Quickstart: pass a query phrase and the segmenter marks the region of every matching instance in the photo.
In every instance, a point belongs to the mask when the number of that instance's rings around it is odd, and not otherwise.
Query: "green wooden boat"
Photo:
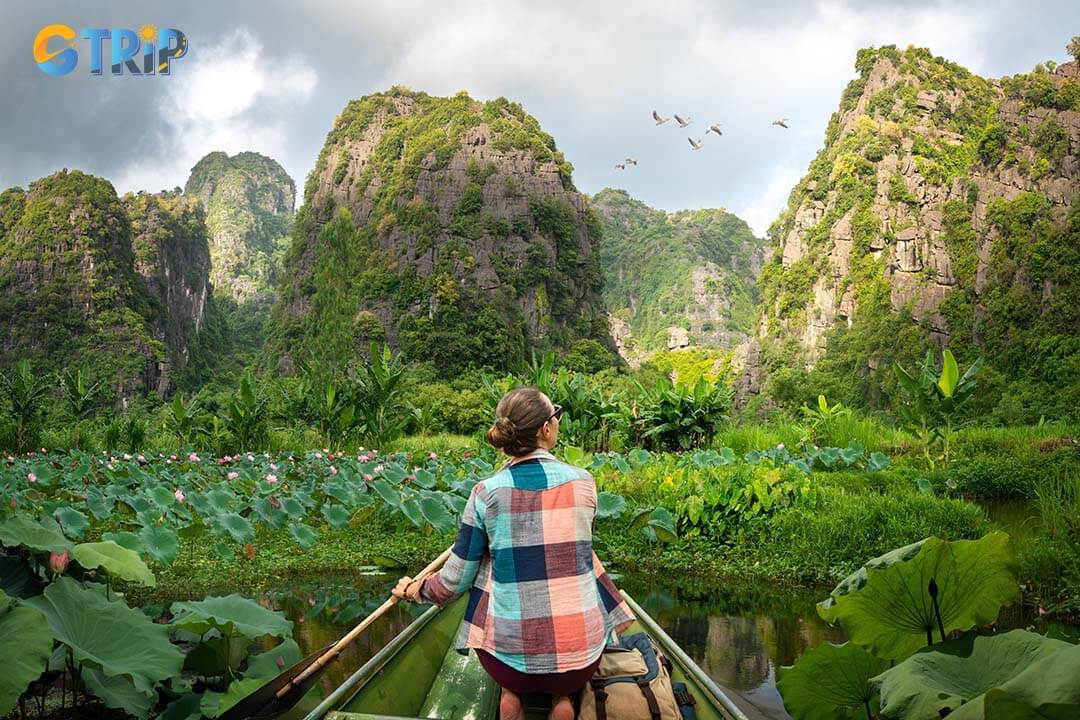
[[[497,720],[499,688],[482,668],[474,653],[464,656],[454,650],[453,643],[466,606],[467,595],[444,608],[431,607],[415,620],[304,716],[304,720],[389,720],[394,719]],[[636,602],[624,593],[625,597],[638,619],[629,632],[647,631],[674,664],[673,680],[685,682],[696,700],[695,709],[699,720],[747,720],[746,716]],[[526,696],[526,720],[545,720],[549,709],[543,696],[534,699]]]

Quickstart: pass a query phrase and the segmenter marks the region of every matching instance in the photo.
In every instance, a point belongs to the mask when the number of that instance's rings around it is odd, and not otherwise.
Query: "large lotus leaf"
[[[202,635],[211,629],[217,629],[224,635],[235,637],[241,636],[253,639],[266,635],[278,637],[291,637],[293,624],[282,613],[266,609],[253,600],[234,594],[222,597],[216,596],[208,597],[201,601],[181,601],[173,604],[171,610],[175,617],[173,622],[174,626]]]
[[[946,711],[954,718],[983,718],[983,704],[981,696],[991,688],[1003,689],[1025,704],[1036,706],[1047,702],[1066,703],[1080,702],[1080,647],[1022,630],[990,636],[968,635],[921,651],[872,679],[872,684],[880,690],[882,715],[886,717],[910,720],[936,720]]]
[[[199,641],[186,655],[184,663],[184,670],[207,676],[219,676],[234,675],[238,671],[248,654],[248,641],[243,638],[215,637]]]
[[[286,669],[291,667],[303,658],[297,642],[291,638],[287,638],[275,647],[253,656],[249,658],[248,664],[243,676],[249,678],[257,678],[268,680],[277,676]]]
[[[136,687],[131,679],[123,675],[108,676],[95,667],[83,666],[81,674],[81,678],[90,692],[102,700],[107,707],[121,709],[130,715],[140,718],[146,718],[157,700],[157,692],[143,692]]]
[[[1008,534],[994,531],[979,540],[945,541],[930,537],[915,556],[880,569],[869,568],[867,583],[859,590],[835,597],[832,607],[818,611],[830,623],[839,621],[850,640],[865,647],[877,657],[901,660],[922,647],[932,644],[935,635],[940,639],[955,630],[964,630],[995,621],[1001,608],[1018,598],[1020,593],[1013,569],[1013,555]],[[934,587],[937,591],[937,610],[930,593]]]
[[[457,522],[447,509],[444,503],[436,497],[428,496],[424,496],[419,499],[419,504],[420,510],[425,520],[439,533],[449,533],[457,530]]]
[[[153,623],[142,613],[117,600],[107,600],[103,593],[89,589],[67,576],[62,576],[48,586],[42,595],[25,601],[43,613],[56,638],[72,649],[75,660],[89,667],[100,668],[106,676],[127,675],[141,692],[152,692],[155,683],[180,673],[184,655],[170,643],[168,626]]]
[[[201,713],[206,717],[213,718],[217,717],[255,691],[267,683],[264,679],[256,678],[245,678],[232,682],[224,693],[210,691],[203,694],[200,705]]]
[[[834,604],[837,597],[845,595],[860,589],[866,585],[869,569],[882,569],[898,562],[909,560],[917,554],[927,539],[923,539],[914,543],[893,550],[870,560],[857,570],[843,580],[831,591],[830,596],[817,605],[819,614],[828,621],[827,614]]]
[[[226,513],[217,518],[217,521],[220,525],[232,538],[241,543],[249,543],[253,541],[255,536],[255,531],[252,523],[242,516],[236,513]]]
[[[986,720],[1074,720],[1080,716],[1080,704],[1046,703],[1034,708],[1024,704],[1008,693],[999,689],[991,689],[984,696],[983,712]]]
[[[129,531],[118,531],[116,532],[105,532],[102,536],[102,540],[107,541],[112,541],[121,546],[140,554],[143,550],[143,545],[139,535]]]
[[[76,561],[86,569],[102,568],[112,577],[135,582],[145,586],[153,587],[157,584],[154,575],[137,553],[121,546],[110,540],[100,542],[78,544],[72,551],[72,555]]]
[[[849,642],[841,645],[825,643],[804,653],[793,666],[782,666],[778,673],[777,689],[783,698],[785,709],[797,720],[833,720],[837,718],[867,717],[867,708],[875,709],[877,705],[875,690],[870,687],[870,679],[889,667],[888,661],[876,658],[857,645]]]
[[[179,540],[177,534],[173,529],[163,525],[152,525],[141,528],[139,536],[143,547],[148,555],[156,561],[165,565],[171,564],[179,554]]]
[[[597,494],[597,510],[596,515],[597,519],[618,518],[627,510],[627,504],[624,498],[620,495],[610,492],[604,491]]]
[[[0,541],[4,546],[13,547],[24,546],[32,550],[40,552],[54,552],[61,553],[71,548],[72,543],[61,533],[56,523],[50,520],[51,528],[24,515],[18,514],[0,523]]]
[[[11,607],[11,599],[0,591],[0,658],[4,658],[4,668],[0,675],[0,718],[15,706],[19,697],[31,682],[38,678],[46,668],[52,651],[53,635],[43,614],[33,607]]]
[[[351,517],[348,511],[340,505],[325,503],[321,509],[322,513],[328,524],[335,529],[341,529],[347,526]]]

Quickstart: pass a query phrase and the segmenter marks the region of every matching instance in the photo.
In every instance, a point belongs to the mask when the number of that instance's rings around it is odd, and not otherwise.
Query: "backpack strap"
[[[605,689],[606,682],[601,678],[590,678],[590,683],[595,697],[596,715],[597,720],[607,720],[605,703],[608,696]]]
[[[661,713],[659,705],[655,695],[647,679],[643,676],[639,676],[634,679],[645,698],[648,705],[652,720],[661,720]],[[598,720],[604,720],[604,718],[598,718]]]

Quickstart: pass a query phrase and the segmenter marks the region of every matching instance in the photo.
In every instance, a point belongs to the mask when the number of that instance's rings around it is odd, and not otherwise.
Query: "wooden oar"
[[[333,660],[366,629],[400,601],[392,595],[384,603],[337,642],[313,653],[234,705],[219,717],[223,720],[246,720],[250,718],[267,718],[282,713],[296,704],[307,692],[329,664]],[[448,548],[420,572],[414,579],[420,580],[439,570],[450,556],[452,548]]]

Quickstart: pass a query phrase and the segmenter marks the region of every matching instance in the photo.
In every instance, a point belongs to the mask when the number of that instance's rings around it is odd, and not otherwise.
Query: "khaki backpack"
[[[670,664],[645,632],[621,638],[619,646],[611,646],[605,649],[598,670],[581,692],[578,720],[681,720],[680,710],[675,698],[670,677]]]

